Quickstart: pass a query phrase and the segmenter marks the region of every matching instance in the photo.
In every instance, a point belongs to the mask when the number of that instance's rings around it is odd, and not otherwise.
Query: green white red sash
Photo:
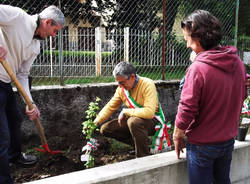
[[[159,104],[159,112],[155,112],[155,114],[154,118],[158,120],[158,124],[155,126],[155,130],[156,132],[153,138],[152,146],[151,148],[151,152],[156,153],[156,152],[160,152],[165,149],[170,148],[171,148],[171,142],[168,135],[167,130],[171,128],[171,124],[170,122],[166,122],[165,117],[162,110],[160,103]],[[123,93],[127,101],[131,108],[141,108],[143,107],[139,104],[130,96],[129,91],[122,88]]]
[[[242,109],[241,113],[244,114],[250,115],[250,102],[249,104],[250,100],[249,102],[249,96],[248,98],[244,100]]]

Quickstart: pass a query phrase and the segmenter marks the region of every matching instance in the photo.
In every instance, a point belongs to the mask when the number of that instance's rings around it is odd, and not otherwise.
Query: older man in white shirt
[[[0,5],[0,60],[6,60],[12,70],[16,75],[32,102],[34,102],[30,93],[28,82],[28,77],[30,68],[40,51],[40,41],[38,40],[44,39],[49,36],[56,36],[57,32],[62,29],[65,24],[65,19],[63,13],[55,6],[50,6],[43,10],[40,14],[30,15],[20,8],[7,5]],[[31,155],[26,155],[21,152],[21,128],[22,116],[17,104],[11,84],[11,79],[1,64],[0,66],[0,166],[0,184],[12,184],[13,182],[10,175],[9,163],[11,162],[24,166],[34,165],[36,162],[36,157]],[[32,121],[41,115],[35,104],[33,110],[30,110],[26,107],[26,113]]]

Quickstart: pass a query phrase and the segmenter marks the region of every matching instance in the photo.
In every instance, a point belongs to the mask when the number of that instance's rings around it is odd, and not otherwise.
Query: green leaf
[[[86,115],[86,121],[82,122],[82,132],[85,136],[86,134],[86,139],[88,139],[92,138],[92,134],[93,134],[95,130],[98,131],[100,130],[96,128],[98,127],[97,126],[93,121],[94,119],[97,115],[98,113],[96,112],[100,109],[98,105],[100,105],[97,103],[101,101],[102,100],[98,97],[97,96],[95,102],[90,102],[87,110],[85,111]],[[86,168],[89,168],[94,166],[94,159],[90,154],[90,158],[88,162],[86,163],[85,164]]]

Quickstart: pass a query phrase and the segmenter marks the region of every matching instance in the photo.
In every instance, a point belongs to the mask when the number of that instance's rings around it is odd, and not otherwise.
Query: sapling
[[[88,139],[92,138],[92,135],[95,130],[99,131],[98,130],[96,124],[95,125],[94,120],[97,114],[97,112],[99,109],[99,102],[102,100],[98,97],[97,96],[95,102],[90,102],[88,108],[89,109],[84,112],[87,114],[86,117],[87,120],[82,123],[83,126],[82,131],[83,134],[86,135],[86,139]]]
[[[93,167],[94,165],[94,157],[90,154],[92,149],[96,149],[97,145],[97,144],[96,140],[92,138],[94,131],[99,131],[99,130],[94,122],[95,117],[97,116],[97,112],[99,109],[99,102],[102,100],[98,97],[97,96],[95,102],[90,102],[88,108],[89,109],[84,112],[87,114],[86,117],[86,121],[83,122],[82,125],[83,126],[82,131],[83,134],[86,135],[86,140],[89,140],[86,145],[82,149],[82,151],[86,151],[84,155],[81,156],[81,161],[87,162],[84,164],[86,167],[87,168]]]

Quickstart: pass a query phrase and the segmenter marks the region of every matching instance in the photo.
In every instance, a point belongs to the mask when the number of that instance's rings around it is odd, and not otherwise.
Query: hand
[[[122,125],[122,121],[126,118],[125,112],[124,114],[124,110],[122,110],[119,115],[118,118],[118,122],[121,128]]]
[[[186,131],[180,129],[175,126],[175,127],[173,135],[173,140],[175,147],[176,154],[178,159],[180,159],[180,152],[184,153],[183,152],[183,148],[185,148],[184,132]]]
[[[35,120],[40,117],[40,112],[36,106],[37,105],[33,104],[33,109],[29,110],[29,108],[27,104],[26,107],[26,113],[29,117],[29,119],[33,121],[34,120]]]
[[[185,148],[185,141],[183,137],[178,137],[180,138],[174,137],[173,136],[173,140],[175,148],[176,154],[178,159],[180,159],[180,152],[184,153],[183,148]]]
[[[0,47],[0,60],[5,60],[7,53],[7,52],[2,46],[1,44]]]

